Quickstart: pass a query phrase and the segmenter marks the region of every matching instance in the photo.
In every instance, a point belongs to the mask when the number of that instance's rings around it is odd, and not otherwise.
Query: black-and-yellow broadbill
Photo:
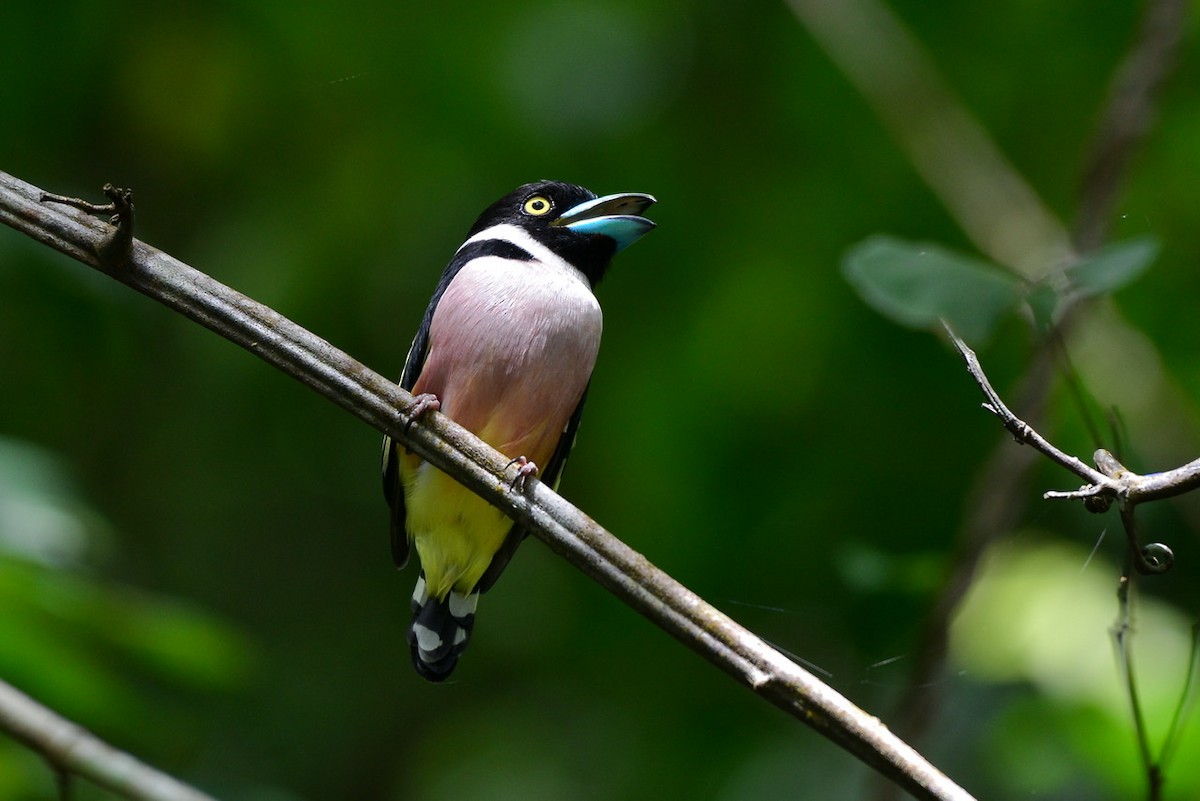
[[[642,213],[656,201],[650,195],[633,193],[600,197],[579,186],[553,180],[525,184],[491,205],[478,218],[444,270],[409,351],[399,385],[417,396],[419,413],[436,408],[517,462],[522,476],[534,475],[556,487],[576,434],[600,342],[603,316],[593,290],[615,255],[655,227]],[[415,547],[422,570],[412,597],[413,620],[407,636],[416,672],[434,682],[450,676],[471,635],[479,595],[492,587],[526,533],[503,513],[415,455],[385,437],[383,453],[383,486],[391,511],[391,539],[394,561],[402,567]]]

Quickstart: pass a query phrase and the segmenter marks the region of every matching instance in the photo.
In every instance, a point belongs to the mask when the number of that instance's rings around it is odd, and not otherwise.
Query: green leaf
[[[842,263],[843,274],[866,302],[885,316],[905,326],[925,329],[937,326],[940,319],[946,319],[967,342],[979,343],[988,337],[1001,317],[1012,310],[1022,298],[1022,287],[1018,279],[993,264],[928,243],[912,243],[879,234],[851,248]]]
[[[1158,241],[1152,236],[1147,235],[1133,239],[1113,243],[1097,250],[1067,269],[1066,273],[1074,288],[1085,297],[1112,293],[1132,282],[1154,262],[1158,255],[1160,248]]]

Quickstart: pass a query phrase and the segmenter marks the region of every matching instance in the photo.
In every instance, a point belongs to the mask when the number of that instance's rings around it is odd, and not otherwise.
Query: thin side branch
[[[1158,542],[1141,547],[1136,531],[1134,511],[1138,504],[1173,496],[1189,491],[1200,485],[1200,460],[1196,460],[1173,470],[1145,475],[1130,471],[1105,449],[1096,450],[1093,458],[1098,469],[1094,469],[1079,459],[1060,450],[1009,410],[990,383],[973,350],[943,321],[949,337],[966,362],[967,368],[987,399],[982,408],[996,415],[1019,443],[1029,445],[1063,467],[1077,474],[1088,483],[1078,489],[1069,491],[1047,491],[1042,496],[1047,499],[1083,499],[1088,511],[1099,512],[1107,511],[1113,501],[1119,502],[1123,526],[1130,542],[1132,558],[1139,573],[1152,574],[1167,572],[1173,564],[1173,555],[1168,547]]]
[[[1017,417],[1005,404],[990,382],[983,370],[974,351],[959,337],[947,323],[943,322],[944,327],[953,343],[965,360],[968,371],[978,384],[986,399],[983,408],[997,417],[1018,443],[1032,446],[1057,463],[1089,482],[1090,486],[1068,494],[1073,497],[1098,494],[1107,490],[1116,495],[1117,486],[1108,476],[1089,466],[1081,460],[1062,451],[1048,441],[1029,425]]]
[[[70,774],[81,776],[100,787],[138,801],[214,801],[211,797],[139,761],[130,755],[116,749],[7,684],[0,681],[0,728],[47,759],[56,771],[61,782],[68,782]]]
[[[235,342],[382,432],[388,434],[526,526],[553,549],[638,612],[775,705],[794,716],[921,799],[971,799],[969,795],[874,718],[663,572],[536,479],[514,489],[509,459],[439,413],[422,416],[415,426],[405,427],[414,400],[407,392],[281,315],[136,239],[120,266],[104,263],[97,254],[113,233],[108,225],[73,211],[40,204],[41,190],[0,172],[0,221],[106,273]]]
[[[976,381],[987,399],[982,408],[997,416],[1018,442],[1032,446],[1052,460],[1084,479],[1088,484],[1073,491],[1049,491],[1043,494],[1045,498],[1087,499],[1099,496],[1121,501],[1131,506],[1178,495],[1200,487],[1200,458],[1169,471],[1142,475],[1128,469],[1106,450],[1098,449],[1093,457],[1098,469],[1092,468],[1081,460],[1060,450],[1009,410],[990,383],[973,350],[955,334],[949,326],[944,324],[952,341],[966,362],[968,371]]]

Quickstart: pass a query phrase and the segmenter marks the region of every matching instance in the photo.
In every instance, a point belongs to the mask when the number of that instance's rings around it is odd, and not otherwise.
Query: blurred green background
[[[512,4],[9,3],[0,14],[0,168],[49,191],[95,199],[106,180],[136,189],[139,237],[278,310],[382,373],[395,376],[440,270],[480,210],[519,183],[544,177],[575,181],[600,192],[653,192],[658,230],[619,258],[600,289],[606,337],[563,494],[675,577],[770,641],[822,671],[832,685],[891,726],[919,655],[919,632],[951,566],[980,466],[1003,437],[954,353],[930,334],[901,329],[866,307],[839,273],[846,249],[878,232],[975,251],[860,96],[783,3],[601,1]],[[0,676],[121,747],[219,797],[233,799],[812,799],[865,797],[877,785],[861,765],[704,663],[531,539],[483,603],[473,643],[450,684],[429,686],[413,673],[403,640],[414,573],[391,568],[378,474],[378,434],[229,343],[102,276],[5,229],[0,249]],[[991,551],[952,637],[952,662],[933,687],[941,705],[918,748],[979,797],[1130,798],[1143,792],[1135,742],[1109,639],[1124,540],[1117,519],[1039,497],[1078,480],[1043,464],[1013,511],[1020,523]],[[1200,452],[1200,180],[1200,77],[1190,22],[1181,58],[1115,213],[1114,237],[1156,236],[1162,255],[1140,281],[1089,312],[1068,345],[1074,365],[1100,407],[1120,406],[1135,470],[1167,469]],[[909,0],[893,5],[959,95],[1058,216],[1073,219],[1086,153],[1110,80],[1137,27],[1138,4],[1092,2],[929,4]],[[1154,743],[1164,736],[1189,658],[1188,630],[1198,613],[1200,499],[1182,498],[1142,512],[1144,534],[1175,549],[1177,569],[1141,585],[1135,619],[1141,690]],[[1013,392],[1035,341],[1026,323],[1009,318],[980,352],[1000,391]],[[37,758],[0,736],[0,798],[53,798],[53,776]],[[1045,433],[1083,457],[1095,447],[1069,394],[1056,384]],[[1191,725],[1166,771],[1168,799],[1200,793],[1200,741]]]

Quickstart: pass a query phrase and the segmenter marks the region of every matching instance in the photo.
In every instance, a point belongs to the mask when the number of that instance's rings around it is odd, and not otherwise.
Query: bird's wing
[[[408,561],[410,545],[405,527],[406,512],[403,488],[400,481],[400,447],[389,435],[383,437],[382,458],[382,478],[384,495],[390,507],[390,538],[393,560],[397,568],[403,568]],[[399,383],[402,388],[409,391],[414,387],[424,365],[429,351],[429,332],[434,310],[452,274],[444,275],[429,305],[409,350]]]
[[[568,457],[574,446],[588,390],[586,385],[576,408],[564,429],[563,433],[548,463],[541,472],[540,479],[557,491],[558,485]]]
[[[410,547],[405,526],[406,513],[403,488],[400,481],[400,447],[390,436],[384,435],[382,450],[382,480],[384,494],[390,508],[390,540],[393,560],[397,568],[404,567],[408,559]],[[424,363],[428,349],[428,328],[423,323],[411,346],[399,386],[410,391]]]
[[[545,466],[539,465],[541,480],[556,490],[568,457],[574,445],[587,395],[586,386],[573,414],[568,421],[549,461]],[[498,578],[521,543],[528,534],[528,530],[519,525],[514,525],[476,586],[476,591],[482,593],[488,591]]]
[[[389,528],[392,558],[397,568],[403,568],[407,563],[410,547],[405,528],[405,519],[406,515],[403,490],[399,478],[399,455],[396,443],[389,436],[385,436],[383,443],[383,483],[385,496],[390,507]]]

